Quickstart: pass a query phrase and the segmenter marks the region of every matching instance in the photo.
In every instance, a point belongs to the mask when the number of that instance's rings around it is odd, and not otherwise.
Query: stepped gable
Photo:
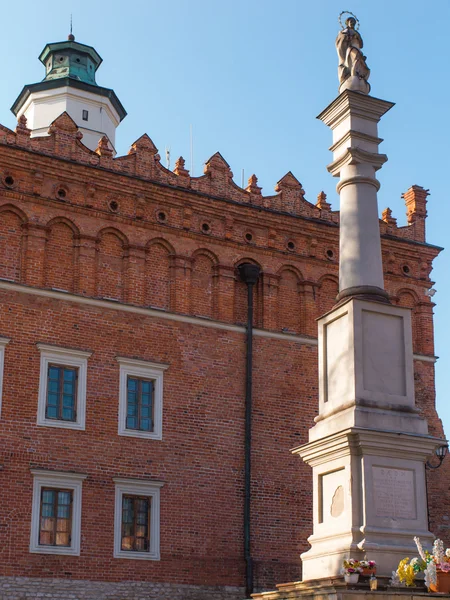
[[[274,202],[278,205],[272,207],[281,211],[314,218],[320,218],[320,210],[304,198],[305,192],[299,180],[290,171],[277,182],[274,190],[278,192],[278,196],[274,197]]]
[[[246,203],[250,203],[250,194],[237,185],[233,180],[233,175],[230,166],[220,153],[216,152],[213,156],[209,158],[204,167],[204,175],[197,178],[191,178],[191,187],[196,190],[213,196],[217,196],[236,201]]]
[[[30,145],[31,149],[56,157],[71,160],[82,163],[95,165],[99,163],[98,156],[81,142],[83,135],[79,130],[76,124],[67,112],[63,112],[50,125],[47,136],[41,136],[30,138]]]

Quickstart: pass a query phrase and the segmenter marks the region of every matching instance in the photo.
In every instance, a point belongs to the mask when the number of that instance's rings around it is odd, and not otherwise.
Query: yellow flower
[[[399,578],[401,582],[405,582],[407,586],[414,586],[414,582],[415,576],[413,565],[409,563],[409,556],[401,561],[398,566],[397,571]]]

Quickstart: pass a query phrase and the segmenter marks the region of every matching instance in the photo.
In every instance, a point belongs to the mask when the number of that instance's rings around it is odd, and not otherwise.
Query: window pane
[[[54,519],[52,518],[47,518],[43,517],[41,520],[41,530],[45,532],[52,532],[54,528]]]
[[[132,550],[133,548],[133,538],[131,537],[122,537],[121,549],[124,550]]]
[[[46,411],[46,418],[53,419],[57,419],[57,407],[53,407],[49,406]]]
[[[63,406],[66,407],[72,407],[74,403],[74,399],[73,395],[64,394],[63,399]]]
[[[42,502],[44,503],[48,503],[53,504],[54,500],[55,491],[53,490],[43,489],[42,492]]]
[[[64,381],[67,382],[71,382],[73,386],[75,379],[76,372],[75,369],[65,369],[64,372]]]
[[[44,531],[41,529],[39,537],[39,544],[42,545],[53,545],[52,542],[52,534],[53,533]]]
[[[55,366],[49,366],[48,371],[48,377],[53,380],[59,381],[60,373],[60,368]]]
[[[59,382],[51,379],[49,379],[48,384],[48,392],[57,393],[59,388]]]
[[[58,405],[58,394],[56,393],[48,393],[47,402],[47,404],[52,406],[55,407]]]
[[[56,546],[70,546],[70,534],[68,533],[62,533],[58,532],[56,535]]]
[[[39,537],[39,544],[43,545],[64,546],[70,546],[71,522],[71,508],[73,492],[69,490],[46,489],[42,489],[41,496],[41,513]]]
[[[143,382],[142,380],[142,393],[145,394],[150,394],[152,390],[153,384],[153,382],[144,380]]]
[[[137,391],[138,384],[138,380],[135,378],[128,377],[127,382],[127,387],[129,392],[133,391]]]
[[[68,381],[70,382],[65,381],[63,385],[63,393],[66,394],[70,395],[74,395],[74,382]]]
[[[137,419],[134,417],[127,417],[126,422],[126,428],[129,429],[137,429]]]
[[[62,419],[68,421],[75,421],[75,417],[73,409],[68,409],[64,408],[62,412]]]

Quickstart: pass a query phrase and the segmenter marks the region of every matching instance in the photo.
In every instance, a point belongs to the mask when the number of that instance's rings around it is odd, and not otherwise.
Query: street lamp
[[[435,469],[439,468],[441,466],[444,459],[447,454],[449,449],[448,444],[447,444],[440,446],[436,449],[435,454],[439,461],[439,464],[435,465],[432,465],[428,460],[426,463],[426,468]]]

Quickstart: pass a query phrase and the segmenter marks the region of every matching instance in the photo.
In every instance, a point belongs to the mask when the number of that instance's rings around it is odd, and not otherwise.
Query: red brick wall
[[[149,138],[140,138],[128,156],[116,159],[85,151],[65,122],[66,132],[33,141],[0,129],[0,178],[12,173],[14,186],[0,185],[0,278],[16,281],[20,289],[7,291],[0,280],[0,335],[12,339],[6,350],[0,452],[0,576],[18,575],[116,581],[141,580],[199,585],[243,585],[244,573],[242,528],[243,486],[245,335],[231,326],[246,321],[246,286],[238,280],[235,267],[246,260],[260,265],[263,273],[255,289],[254,326],[279,333],[278,339],[255,335],[253,428],[252,547],[258,588],[301,577],[299,555],[306,547],[311,528],[311,469],[290,454],[290,449],[305,442],[318,407],[316,318],[332,307],[337,290],[338,260],[338,214],[307,204],[301,186],[291,174],[280,180],[277,195],[269,198],[238,188],[227,174],[228,166],[218,154],[208,163],[206,175],[195,179],[163,171]],[[30,467],[88,473],[83,486],[82,547],[81,557],[47,556],[28,553],[32,480]],[[88,366],[86,431],[36,427],[39,371],[38,342],[92,351]],[[382,239],[387,289],[395,303],[413,308],[415,353],[433,356],[432,302],[424,294],[437,248],[411,242],[419,235],[381,222],[381,231],[398,237]],[[112,559],[114,491],[113,476],[165,480],[161,494],[161,562]],[[117,355],[170,364],[165,376],[162,442],[117,436],[118,382]],[[154,307],[180,315],[197,315],[230,325],[229,330],[120,310],[116,304],[82,304],[71,297],[31,295],[24,286],[64,289],[81,297],[108,298],[135,307]],[[434,408],[434,363],[416,360],[416,388],[418,404],[435,435],[442,435],[442,427]],[[429,474],[432,525],[445,537],[448,513],[447,467]],[[56,195],[62,184],[67,193],[64,203]],[[282,331],[300,336],[280,339]],[[118,210],[109,208],[112,198],[118,203]],[[204,222],[211,226],[207,234],[201,229]]]

